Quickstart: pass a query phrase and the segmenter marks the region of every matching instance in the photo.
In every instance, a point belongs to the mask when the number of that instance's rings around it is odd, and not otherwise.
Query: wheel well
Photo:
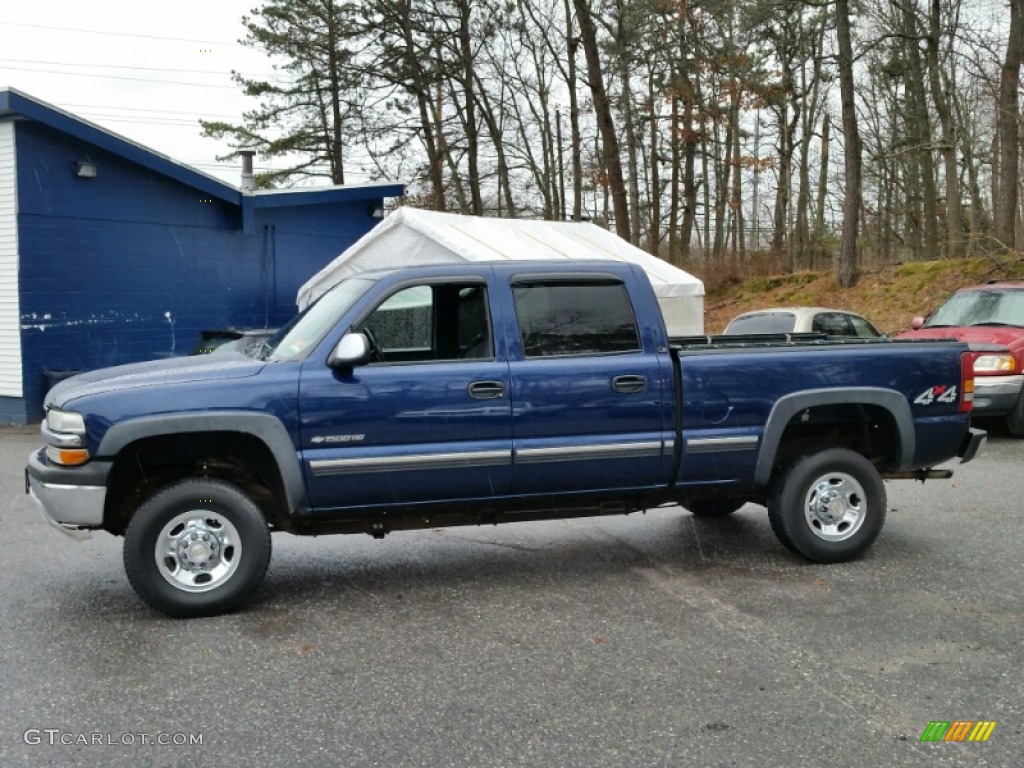
[[[795,414],[785,427],[773,461],[773,470],[785,465],[794,456],[806,453],[813,448],[842,447],[856,451],[872,462],[880,472],[899,468],[901,452],[901,436],[894,417],[886,408],[867,404],[840,404],[809,407]]]
[[[281,474],[272,452],[262,441],[250,434],[238,432],[195,432],[143,438],[127,445],[117,455],[108,477],[104,521],[104,529],[121,536],[138,507],[156,491],[175,481],[191,477],[219,478],[237,484],[259,506],[271,527],[284,528],[290,519],[287,499]]]

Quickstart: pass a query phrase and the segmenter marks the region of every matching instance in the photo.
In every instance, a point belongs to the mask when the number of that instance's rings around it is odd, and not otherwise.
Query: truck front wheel
[[[1021,392],[1010,412],[1006,415],[1005,420],[1008,430],[1013,437],[1020,438],[1024,438],[1024,392]]]
[[[239,488],[225,481],[205,478],[192,478],[175,483],[159,491],[141,506],[126,529],[123,554],[126,573],[137,594],[150,606],[170,616],[183,618],[213,615],[230,611],[244,601],[262,581],[269,563],[271,548],[269,528],[261,511]]]
[[[769,520],[777,537],[786,547],[810,560],[821,563],[843,562],[855,558],[868,548],[878,536],[884,524],[887,500],[883,482],[875,466],[861,455],[848,449],[829,449],[800,456],[784,467],[774,483],[768,499]]]

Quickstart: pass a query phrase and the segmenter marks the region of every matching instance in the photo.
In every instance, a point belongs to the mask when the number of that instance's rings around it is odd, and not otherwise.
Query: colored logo
[[[974,721],[961,720],[957,721],[930,721],[919,739],[923,742],[937,742],[941,741],[952,742],[983,742],[988,740],[997,725],[997,721]]]

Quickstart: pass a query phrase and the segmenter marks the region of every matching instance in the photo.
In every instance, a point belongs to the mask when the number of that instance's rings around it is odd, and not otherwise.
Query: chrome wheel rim
[[[839,542],[844,541],[855,535],[863,524],[867,513],[867,500],[863,487],[855,478],[845,473],[837,472],[823,475],[812,483],[805,498],[804,513],[805,519],[810,530],[816,537],[828,542]]]
[[[234,525],[221,514],[208,510],[192,510],[177,515],[164,526],[157,540],[154,552],[157,568],[165,580],[176,588],[186,592],[199,593],[215,589],[231,578],[237,568],[242,552],[240,537]]]

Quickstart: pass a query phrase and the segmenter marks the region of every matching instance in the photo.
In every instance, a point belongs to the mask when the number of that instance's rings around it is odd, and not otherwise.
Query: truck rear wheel
[[[239,488],[225,481],[203,478],[194,478],[177,482],[159,491],[139,508],[126,529],[123,553],[125,569],[130,582],[137,593],[151,607],[170,616],[184,618],[219,614],[232,610],[245,600],[262,581],[269,563],[271,548],[269,528],[261,511]]]
[[[771,490],[768,503],[769,521],[778,539],[790,550],[812,561],[823,563],[843,562],[857,557],[875,541],[884,524],[887,500],[883,482],[876,468],[862,455],[847,449],[828,449],[823,451],[798,457],[782,469]]]

